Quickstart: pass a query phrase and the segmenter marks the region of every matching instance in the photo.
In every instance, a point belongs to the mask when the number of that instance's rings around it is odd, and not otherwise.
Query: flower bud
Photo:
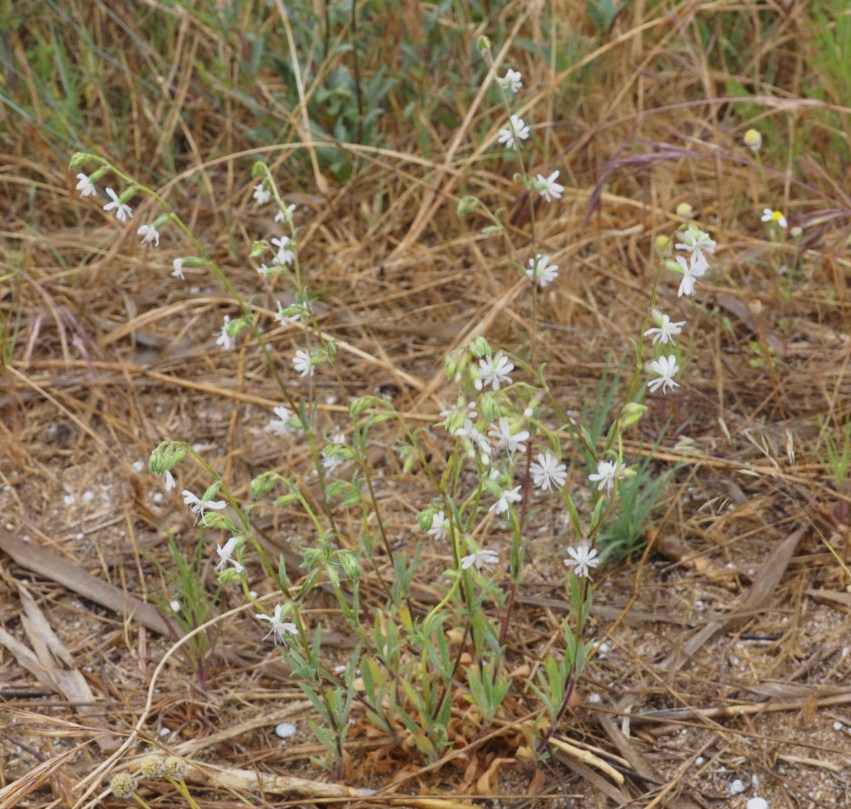
[[[661,257],[667,256],[670,252],[672,241],[668,236],[659,234],[655,240],[655,247],[657,254]]]
[[[693,207],[687,202],[680,202],[676,207],[676,215],[684,219],[691,219],[693,216]]]
[[[762,135],[755,129],[751,128],[746,131],[743,137],[744,144],[754,153],[756,153],[760,151],[762,144]]]
[[[463,217],[473,212],[481,204],[478,198],[474,196],[464,196],[459,201],[457,205],[457,213]]]
[[[622,428],[625,429],[633,425],[639,421],[647,411],[648,407],[637,402],[628,402],[623,409],[621,419]]]
[[[110,789],[115,796],[120,799],[130,799],[136,791],[137,787],[137,781],[130,773],[117,773],[112,779],[110,783]]]
[[[140,774],[146,778],[161,778],[165,772],[165,760],[162,756],[150,755],[143,759],[140,764]]]
[[[186,770],[185,762],[180,758],[176,756],[170,756],[165,759],[164,765],[166,776],[175,780],[181,780],[185,774]]]
[[[360,579],[363,571],[360,563],[356,556],[349,551],[339,551],[338,558],[339,565],[343,573],[350,582],[354,582]]]

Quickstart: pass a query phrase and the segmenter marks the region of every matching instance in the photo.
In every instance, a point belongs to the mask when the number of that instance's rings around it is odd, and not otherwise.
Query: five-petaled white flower
[[[185,280],[183,268],[184,259],[179,257],[173,260],[173,271],[170,275],[181,280]]]
[[[302,349],[298,349],[295,354],[292,361],[295,370],[303,377],[313,376],[315,372],[311,357],[308,351]]]
[[[469,440],[483,455],[482,460],[490,455],[491,449],[486,437],[479,431],[476,425],[471,418],[466,418],[463,425],[455,430],[453,435]],[[470,414],[475,418],[477,413],[473,410]]]
[[[704,232],[695,225],[690,225],[687,229],[677,234],[682,240],[682,242],[676,243],[675,247],[693,254],[697,253],[705,257],[704,254],[713,254],[716,247],[716,242],[710,238],[708,234]]]
[[[160,236],[159,232],[153,224],[149,225],[143,223],[137,230],[138,235],[142,236],[142,244],[150,243],[157,247],[159,246],[159,240]]]
[[[435,513],[432,517],[431,525],[427,532],[427,534],[437,540],[444,540],[450,528],[450,521],[446,518],[445,514],[442,510]]]
[[[591,549],[587,541],[583,541],[576,547],[571,547],[567,549],[569,558],[564,559],[564,564],[569,567],[573,567],[574,574],[579,578],[586,577],[590,579],[590,568],[596,567],[599,563],[596,549]]]
[[[498,133],[498,142],[505,145],[508,149],[516,149],[520,142],[528,138],[530,133],[529,127],[519,115],[511,114],[508,127],[500,129]]]
[[[264,614],[256,614],[256,618],[262,621],[268,621],[271,626],[270,630],[264,638],[265,639],[273,635],[276,642],[286,642],[286,634],[298,636],[298,628],[294,623],[282,621],[282,614],[284,610],[283,605],[278,604],[275,608],[273,616],[269,616]]]
[[[288,422],[293,418],[293,414],[291,410],[285,406],[281,405],[273,408],[273,412],[278,418],[270,421],[268,428],[273,432],[280,435],[286,435],[294,430]]]
[[[597,468],[597,472],[589,476],[589,480],[596,483],[598,491],[605,489],[608,496],[611,495],[616,478],[622,477],[623,470],[617,462],[607,461],[600,461]]]
[[[535,462],[531,464],[530,471],[534,485],[543,490],[561,488],[566,480],[567,471],[566,466],[553,455],[548,452],[538,454]]]
[[[652,336],[652,342],[654,346],[659,343],[666,344],[669,342],[674,343],[673,337],[677,335],[681,334],[685,321],[673,322],[667,314],[653,310],[653,320],[660,325],[647,329],[644,333],[645,336]]]
[[[696,281],[704,275],[708,269],[708,265],[705,258],[702,253],[696,251],[691,254],[688,263],[683,256],[676,256],[676,260],[683,272],[683,276],[678,291],[678,297],[693,295]]]
[[[226,501],[222,500],[214,501],[201,499],[188,490],[183,490],[184,503],[189,506],[191,511],[199,515],[199,518],[203,519],[206,510],[222,510],[227,506]]]
[[[235,339],[229,335],[228,330],[230,320],[229,316],[225,316],[222,328],[216,340],[216,344],[221,346],[226,350],[232,350],[235,346]]]
[[[477,571],[481,572],[482,567],[489,571],[491,570],[491,565],[496,565],[499,561],[498,553],[490,550],[480,550],[461,558],[461,567],[466,570],[475,565]]]
[[[537,174],[535,178],[535,184],[541,196],[546,202],[561,199],[564,189],[562,185],[556,182],[559,176],[560,172],[555,169],[546,179],[542,174]]]
[[[132,209],[127,204],[119,202],[119,197],[112,188],[107,187],[106,192],[112,201],[103,206],[103,210],[107,212],[114,210],[116,218],[121,222],[125,222],[132,217]]]
[[[505,449],[508,453],[517,452],[525,452],[526,448],[525,442],[529,437],[529,431],[522,430],[512,434],[512,422],[507,417],[500,417],[496,425],[492,425],[488,432],[488,436],[495,440],[497,449]]]
[[[497,77],[496,82],[502,89],[514,94],[518,93],[522,88],[522,75],[519,71],[515,71],[508,67],[503,77]]]
[[[489,511],[495,511],[499,515],[508,511],[511,503],[518,502],[523,498],[520,492],[521,486],[519,485],[511,489],[503,490],[497,502],[490,507]]]
[[[476,381],[475,386],[477,390],[481,390],[483,386],[491,385],[493,391],[498,391],[502,383],[506,383],[511,384],[512,381],[509,375],[514,369],[514,366],[502,352],[498,352],[497,354],[489,357],[484,357],[479,360],[479,371],[480,379]]]
[[[648,381],[648,387],[651,392],[655,392],[661,387],[663,395],[666,395],[668,388],[672,389],[680,385],[673,378],[679,370],[675,354],[667,356],[662,356],[650,363],[650,369],[659,376]]]
[[[266,189],[264,183],[262,182],[254,187],[252,196],[256,202],[260,205],[267,203],[271,198],[271,192]]]
[[[277,249],[275,257],[275,262],[282,265],[288,265],[292,263],[294,259],[294,252],[287,247],[291,242],[290,238],[284,235],[280,239],[272,238],[271,242]]]
[[[75,189],[80,192],[81,199],[91,195],[96,195],[96,189],[93,183],[87,175],[83,173],[79,173],[75,176],[79,179]]]
[[[559,265],[549,265],[549,256],[545,254],[537,254],[534,258],[530,258],[528,262],[528,267],[523,270],[529,279],[537,283],[539,287],[544,288],[555,280],[558,276]]]
[[[787,220],[781,211],[765,208],[760,221],[777,223],[781,228],[786,229],[788,224]]]
[[[217,545],[217,553],[220,560],[216,566],[217,571],[223,570],[228,563],[232,564],[237,573],[241,573],[244,568],[242,564],[232,557],[240,538],[231,536],[227,541],[224,546]]]

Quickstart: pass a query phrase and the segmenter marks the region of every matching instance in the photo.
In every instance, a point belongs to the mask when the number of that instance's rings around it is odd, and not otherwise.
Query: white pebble
[[[746,789],[746,788],[742,781],[738,779],[736,779],[729,785],[728,790],[732,795],[737,795],[743,793]]]
[[[768,809],[768,804],[766,800],[761,797],[755,797],[748,800],[746,807],[746,809]]]
[[[67,506],[72,506],[75,501],[75,499],[73,495],[65,495],[63,498],[64,505]]]
[[[140,472],[146,468],[146,463],[141,460],[136,460],[131,466],[132,470],[136,472]]]
[[[288,739],[295,735],[297,731],[297,727],[294,723],[283,722],[275,726],[275,734],[282,739]]]

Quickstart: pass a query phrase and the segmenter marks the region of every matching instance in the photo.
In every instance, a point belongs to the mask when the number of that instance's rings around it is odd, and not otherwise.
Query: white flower
[[[305,350],[300,349],[296,351],[292,361],[294,368],[302,377],[313,376],[315,371],[310,354]]]
[[[266,189],[263,182],[254,187],[252,197],[260,205],[267,203],[271,198],[271,192]]]
[[[773,222],[778,224],[781,228],[786,229],[788,225],[787,219],[786,218],[781,211],[764,208],[762,218],[761,216],[761,221],[766,222]]]
[[[561,199],[564,190],[563,186],[556,182],[560,173],[557,169],[545,178],[542,174],[537,174],[535,178],[535,184],[541,196],[546,202]]]
[[[165,488],[168,492],[175,487],[176,483],[174,478],[172,474],[168,469],[164,473]]]
[[[654,373],[659,374],[657,378],[651,379],[648,383],[648,387],[651,392],[655,392],[661,387],[663,395],[666,395],[668,388],[672,389],[680,385],[673,378],[679,369],[675,355],[669,355],[667,356],[662,356],[650,363],[650,368]]]
[[[456,429],[453,434],[457,436],[468,440],[483,453],[483,458],[490,455],[491,448],[485,436],[479,431],[471,418],[467,418],[462,426]],[[477,413],[473,410],[470,414],[475,418]]]
[[[81,199],[91,195],[96,195],[96,188],[88,176],[83,173],[79,173],[75,176],[79,179],[75,189],[80,192]]]
[[[322,466],[327,472],[332,472],[344,463],[344,458],[337,455],[330,454],[330,447],[333,445],[345,445],[345,435],[341,434],[337,434],[332,437],[332,445],[326,446],[323,450],[323,455]]]
[[[497,77],[496,81],[500,88],[507,91],[512,94],[518,93],[522,88],[522,75],[519,71],[515,71],[508,67],[503,77]]]
[[[219,511],[226,507],[226,501],[222,500],[217,501],[203,500],[199,498],[191,492],[187,490],[183,490],[184,503],[189,506],[191,511],[197,514],[203,519],[205,510],[214,510]]]
[[[569,567],[573,567],[573,573],[579,578],[586,577],[590,579],[590,568],[596,567],[599,563],[596,549],[592,549],[586,541],[582,541],[577,547],[570,547],[567,551],[570,558],[564,559],[564,564]]]
[[[137,229],[137,234],[143,237],[141,244],[151,243],[155,246],[159,247],[159,232],[153,224],[149,225],[144,224]]]
[[[284,212],[284,211],[280,210],[275,214],[274,220],[276,223],[286,221],[287,217]],[[296,208],[296,204],[290,204],[287,208],[287,212],[291,218]]]
[[[132,217],[132,209],[127,205],[119,201],[119,198],[112,188],[106,188],[106,192],[112,201],[103,206],[103,210],[109,212],[114,209],[116,218],[121,222],[125,222]]]
[[[262,621],[268,621],[271,626],[270,630],[264,638],[265,639],[273,635],[276,642],[285,642],[287,634],[298,635],[298,627],[293,623],[282,621],[283,605],[278,604],[275,608],[273,616],[269,616],[264,614],[256,614],[256,618]]]
[[[685,323],[685,321],[674,322],[670,320],[669,315],[653,310],[653,320],[660,325],[645,330],[644,335],[653,337],[652,342],[654,346],[658,343],[666,344],[669,342],[674,343],[673,337],[680,334]]]
[[[605,488],[607,495],[611,495],[615,480],[622,476],[624,470],[618,466],[618,462],[604,461],[599,461],[597,469],[597,473],[589,475],[589,480],[596,483],[598,491]]]
[[[175,258],[173,261],[173,270],[171,275],[181,280],[185,280],[183,268],[184,258]]]
[[[530,469],[533,482],[536,487],[546,490],[550,488],[560,488],[565,484],[567,472],[566,466],[553,455],[548,452],[538,454],[536,461],[531,464]]]
[[[549,265],[549,256],[545,254],[537,254],[534,258],[530,258],[528,262],[528,267],[523,270],[529,279],[537,283],[542,289],[554,281],[558,276],[559,265]]]
[[[497,449],[505,449],[508,453],[517,452],[526,452],[526,447],[525,441],[529,438],[529,432],[525,430],[520,431],[514,434],[511,433],[512,425],[511,421],[505,417],[500,417],[497,425],[493,425],[487,435],[495,440]]]
[[[483,386],[491,385],[493,391],[498,391],[502,383],[506,383],[511,384],[512,381],[509,375],[514,368],[514,366],[502,352],[498,352],[495,356],[485,357],[479,360],[479,370],[480,378],[475,385],[476,389],[481,390]]]
[[[216,340],[216,344],[221,346],[226,350],[232,350],[235,346],[235,339],[230,336],[228,332],[228,328],[230,321],[229,316],[225,316],[222,328]]]
[[[682,242],[676,243],[675,247],[688,252],[692,254],[697,253],[702,254],[713,254],[716,247],[716,242],[710,238],[708,234],[704,232],[695,225],[691,224],[686,230],[679,233],[678,235],[682,240]]]
[[[267,428],[279,435],[286,435],[292,432],[292,428],[288,422],[293,418],[293,413],[284,405],[273,408],[273,413],[279,418],[271,420]]]
[[[292,263],[294,259],[294,253],[287,247],[291,242],[290,238],[286,236],[282,236],[280,239],[274,238],[271,239],[271,243],[278,248],[276,254],[274,261],[282,265],[288,265]]]
[[[676,256],[676,260],[683,272],[683,277],[680,284],[678,292],[678,297],[693,295],[696,281],[704,275],[708,269],[708,265],[702,253],[696,251],[692,253],[688,262],[681,256]]]
[[[237,573],[241,573],[244,568],[238,561],[232,558],[232,555],[237,546],[239,539],[232,536],[227,541],[224,546],[217,545],[217,553],[220,560],[215,569],[218,571],[223,570],[228,563],[232,564]]]
[[[512,489],[507,489],[502,492],[500,497],[495,504],[490,507],[489,511],[495,510],[498,515],[502,514],[508,511],[511,503],[517,502],[521,500],[522,496],[520,492],[521,486],[518,486]]]
[[[435,513],[432,517],[431,525],[427,532],[427,534],[437,540],[444,540],[449,530],[450,524],[449,520],[446,518],[445,514],[442,510]]]
[[[473,564],[480,573],[483,567],[490,572],[490,566],[499,563],[499,558],[498,553],[488,550],[480,550],[476,552],[462,557],[461,562],[462,569],[469,569]]]
[[[520,142],[528,138],[530,133],[529,128],[521,117],[515,114],[511,114],[508,127],[499,130],[498,135],[498,142],[505,145],[508,149],[516,149]]]

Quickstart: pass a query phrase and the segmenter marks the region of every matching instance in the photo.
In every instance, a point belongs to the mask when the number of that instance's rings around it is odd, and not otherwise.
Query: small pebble
[[[736,779],[729,785],[728,790],[732,795],[736,795],[740,794],[744,792],[746,788],[742,781],[738,779]]]
[[[748,800],[746,807],[746,809],[768,809],[768,804],[766,800],[761,797],[755,797]]]
[[[297,731],[297,727],[294,723],[283,722],[275,726],[275,734],[282,739],[288,739],[295,735]]]

